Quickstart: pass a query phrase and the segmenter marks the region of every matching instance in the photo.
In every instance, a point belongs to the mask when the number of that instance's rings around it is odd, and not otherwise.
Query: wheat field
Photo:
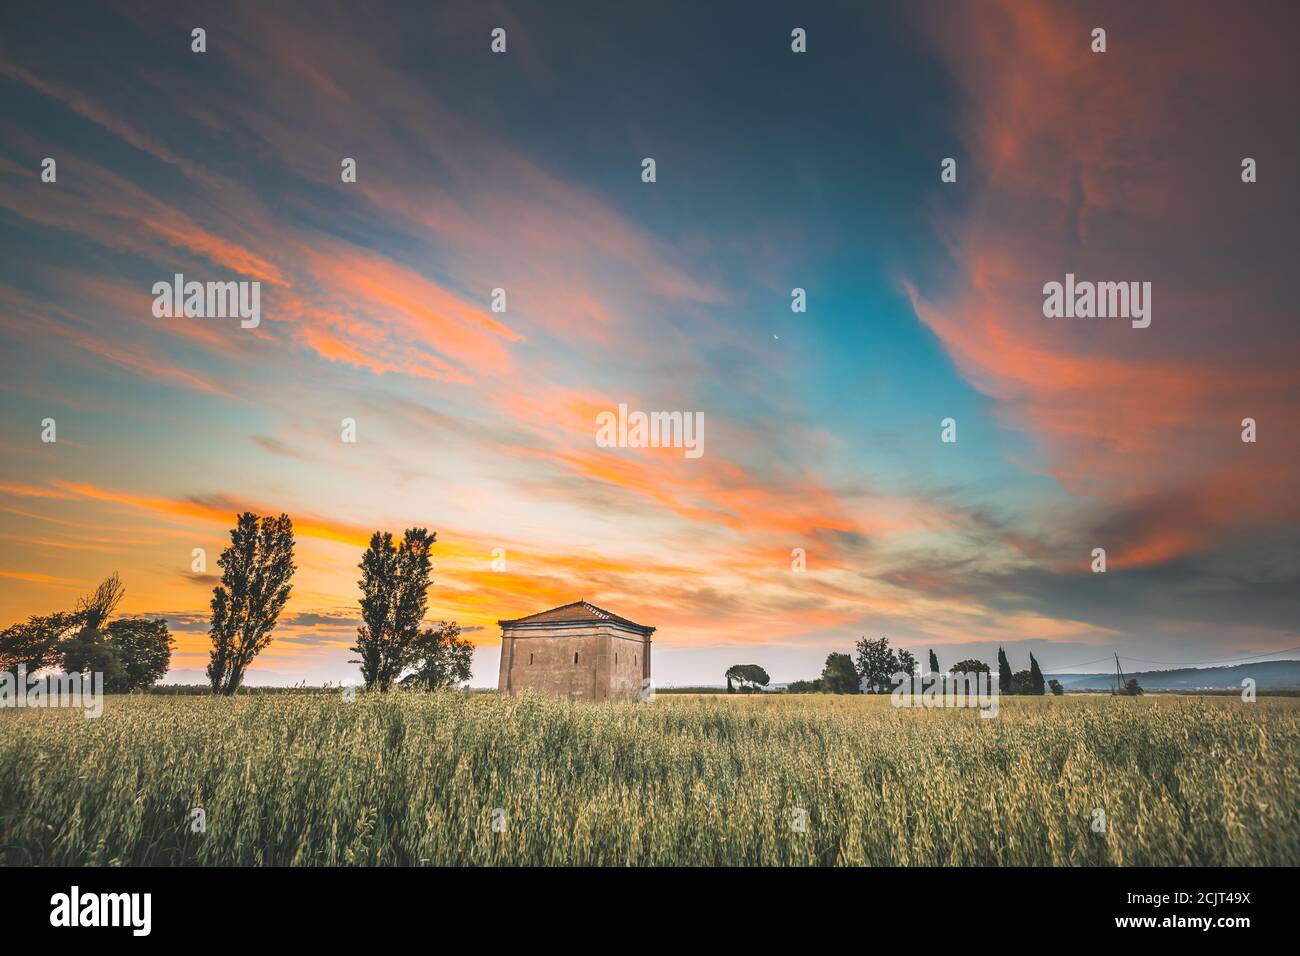
[[[1001,716],[984,720],[971,710],[894,710],[886,698],[807,696],[666,696],[645,704],[587,704],[539,698],[447,693],[341,697],[308,693],[230,698],[136,696],[108,698],[103,717],[89,721],[74,711],[0,711],[0,863],[8,865],[1271,865],[1300,863],[1300,701],[1293,699],[1067,697],[1003,699]],[[198,807],[206,825],[195,833]]]

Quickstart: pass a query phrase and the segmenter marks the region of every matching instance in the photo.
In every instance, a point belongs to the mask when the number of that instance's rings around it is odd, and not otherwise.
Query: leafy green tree
[[[150,687],[167,674],[175,641],[169,633],[165,619],[121,618],[107,625],[108,643],[117,653],[123,672],[120,679],[110,684],[106,677],[105,690],[114,693],[125,693]]]
[[[1028,669],[1013,673],[1011,680],[1011,688],[1009,693],[1016,695],[1032,695],[1033,691],[1033,685],[1031,673]]]
[[[126,672],[118,650],[110,641],[105,631],[84,627],[65,642],[63,650],[63,667],[66,673],[79,673],[84,675],[99,673],[103,674],[104,688],[108,692],[119,693]]]
[[[873,641],[863,637],[856,643],[856,671],[860,678],[860,692],[879,693],[888,693],[893,685],[892,675],[900,670],[899,658],[890,647],[888,639],[884,636]]]
[[[1142,696],[1144,692],[1136,678],[1131,678],[1126,681],[1123,693],[1129,696]]]
[[[982,673],[991,675],[991,668],[985,663],[975,659],[967,659],[957,663],[950,669],[949,673],[972,674]]]
[[[897,657],[899,666],[898,671],[910,675],[915,675],[917,671],[918,662],[913,654],[909,651],[905,649],[900,649],[897,653]]]
[[[823,691],[821,679],[815,679],[813,680],[797,680],[790,683],[786,689],[786,693],[797,694],[817,693]]]
[[[406,529],[401,544],[395,544],[391,533],[375,531],[360,566],[364,575],[359,583],[363,595],[360,604],[363,622],[352,650],[358,654],[366,689],[387,692],[407,665],[421,633],[420,625],[427,606],[427,591],[431,584],[431,548],[437,536],[423,528]]]
[[[930,673],[938,675],[940,673],[938,660],[932,648],[929,652],[929,661]]]
[[[22,665],[29,674],[45,668],[61,666],[63,662],[63,642],[81,628],[82,621],[75,612],[58,612],[50,615],[29,617],[27,621],[12,625],[0,633],[0,670],[15,671]]]
[[[747,681],[754,690],[760,687],[767,687],[770,682],[770,677],[767,671],[759,665],[753,664],[745,665],[745,673]]]
[[[105,691],[117,692],[126,673],[120,652],[111,642],[105,628],[105,623],[124,596],[124,588],[116,571],[102,582],[91,594],[80,599],[75,613],[81,625],[76,634],[63,643],[63,665],[65,672],[86,674],[103,673]]]
[[[231,696],[237,691],[252,660],[269,644],[280,613],[291,591],[290,581],[295,570],[292,522],[287,515],[259,517],[247,511],[237,517],[237,525],[230,531],[231,542],[217,562],[223,570],[222,583],[213,589],[210,635],[212,646],[207,674],[213,692]]]
[[[95,591],[79,600],[74,611],[30,619],[25,624],[13,626],[0,634],[0,667],[6,670],[23,663],[30,673],[45,667],[60,667],[67,673],[102,673],[106,692],[121,693],[150,685],[167,672],[173,641],[168,633],[165,620],[122,619],[106,623],[124,595],[124,587],[115,572],[97,587]]]
[[[738,682],[740,691],[747,693],[752,692],[759,687],[765,687],[771,682],[768,674],[761,666],[754,664],[736,664],[726,670],[729,694],[733,692],[733,681]]]
[[[405,686],[413,686],[428,690],[457,686],[469,680],[472,675],[473,644],[461,636],[461,630],[457,622],[442,622],[437,627],[424,629],[417,636],[408,655],[407,666],[413,668],[413,672],[400,681]]]
[[[999,692],[1004,695],[1013,693],[1013,677],[1011,667],[1003,649],[999,646],[998,653],[998,672]]]
[[[1064,688],[1058,679],[1052,679],[1047,682],[1053,696],[1064,696]]]
[[[832,652],[826,660],[820,681],[822,687],[826,692],[838,694],[856,694],[861,692],[859,675],[850,656],[844,653]]]
[[[29,674],[48,667],[62,667],[67,644],[72,638],[85,632],[97,633],[121,600],[123,589],[119,576],[115,572],[99,585],[94,592],[79,599],[75,610],[42,616],[32,616],[25,622],[13,625],[0,632],[0,670],[15,671],[21,664]],[[95,642],[88,640],[87,648]]]
[[[83,629],[94,631],[101,631],[108,618],[116,608],[124,595],[124,587],[115,571],[97,587],[95,591],[79,600],[76,612],[81,621]]]
[[[1045,691],[1045,684],[1044,677],[1037,662],[1032,653],[1030,653],[1030,662],[1031,689],[1029,693],[1040,696],[1044,695]]]

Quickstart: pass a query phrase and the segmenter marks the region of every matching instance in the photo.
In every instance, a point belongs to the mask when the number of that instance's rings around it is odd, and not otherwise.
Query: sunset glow
[[[249,683],[320,683],[352,676],[360,558],[372,531],[425,527],[438,532],[428,618],[457,620],[477,646],[474,684],[496,686],[499,621],[583,599],[653,627],[658,682],[718,684],[728,664],[755,660],[778,682],[816,676],[826,655],[870,634],[950,662],[1005,646],[1019,668],[1031,649],[1048,672],[1119,654],[1159,664],[1244,659],[1300,645],[1300,340],[1295,311],[1297,68],[1287,37],[1246,13],[1135,19],[1118,3],[1108,21],[1123,32],[1103,68],[1081,40],[1090,26],[1070,4],[898,4],[868,18],[851,4],[806,18],[819,55],[772,70],[762,51],[790,34],[781,11],[702,15],[686,32],[652,10],[623,9],[617,24],[542,7],[509,19],[511,57],[443,38],[487,35],[501,14],[490,6],[368,21],[358,37],[346,4],[329,17],[275,5],[237,5],[211,20],[206,57],[158,38],[189,35],[185,14],[87,9],[76,29],[50,10],[8,25],[0,52],[0,341],[4,352],[0,425],[0,625],[66,607],[115,570],[127,588],[120,612],[166,616],[179,644],[168,680],[201,684],[216,562],[237,511],[292,516],[300,568],[274,641],[250,671]],[[1152,323],[1043,317],[1043,285],[1067,275],[1151,282]],[[153,315],[151,287],[177,274],[199,281],[260,281],[261,320]],[[702,413],[705,452],[598,445],[597,416],[625,407]],[[1243,140],[1260,166],[1258,183],[1240,181]],[[940,182],[942,158],[957,158],[957,182]],[[1106,574],[1089,570],[1093,548],[1107,550]],[[356,158],[356,183],[339,181],[343,158]],[[57,182],[41,182],[43,158],[57,158]],[[642,158],[656,158],[657,181],[641,181]],[[1240,440],[1246,417],[1259,423],[1256,443]],[[806,289],[807,312],[791,311],[793,289]],[[57,421],[57,442],[41,441],[43,419]],[[190,570],[194,548],[205,549],[207,573]],[[356,421],[357,442],[339,439],[343,419]]]

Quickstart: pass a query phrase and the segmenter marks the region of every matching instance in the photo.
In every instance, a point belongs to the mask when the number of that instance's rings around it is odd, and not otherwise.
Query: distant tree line
[[[917,675],[918,661],[910,651],[891,647],[889,640],[883,636],[876,639],[861,638],[856,642],[854,655],[834,651],[827,656],[821,676],[817,679],[794,681],[787,686],[787,693],[881,694],[890,693],[897,687],[896,674]],[[1001,695],[1044,695],[1050,686],[1052,695],[1061,696],[1065,689],[1056,679],[1046,683],[1036,658],[1030,653],[1030,669],[1013,673],[1003,650],[998,648],[998,688]],[[990,665],[975,659],[965,659],[949,668],[949,673],[983,673],[992,676]],[[939,661],[933,649],[928,651],[929,673],[940,674]]]

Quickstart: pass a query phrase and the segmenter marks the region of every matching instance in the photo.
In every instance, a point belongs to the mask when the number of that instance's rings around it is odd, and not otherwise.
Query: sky
[[[215,564],[238,511],[291,515],[298,535],[293,593],[250,684],[352,680],[360,558],[372,531],[436,530],[428,620],[457,620],[476,645],[473,684],[496,686],[499,621],[582,599],[654,628],[657,684],[719,683],[731,663],[761,663],[777,682],[817,676],[827,653],[877,635],[948,665],[1005,648],[1017,669],[1034,653],[1045,671],[1103,670],[1114,652],[1133,670],[1293,654],[1300,642],[1300,338],[1296,318],[1300,110],[1295,8],[1276,3],[1040,3],[504,3],[3,5],[0,23],[0,624],[66,608],[115,570],[127,589],[120,613],[165,616],[178,642],[169,681],[202,683]],[[1045,317],[1043,286],[1071,273],[1081,280],[1151,283],[1151,321]],[[180,272],[187,280],[260,282],[261,319],[154,315],[152,286]],[[596,415],[619,408],[701,414],[704,450],[599,446]],[[206,29],[206,53],[191,50],[194,27]]]

